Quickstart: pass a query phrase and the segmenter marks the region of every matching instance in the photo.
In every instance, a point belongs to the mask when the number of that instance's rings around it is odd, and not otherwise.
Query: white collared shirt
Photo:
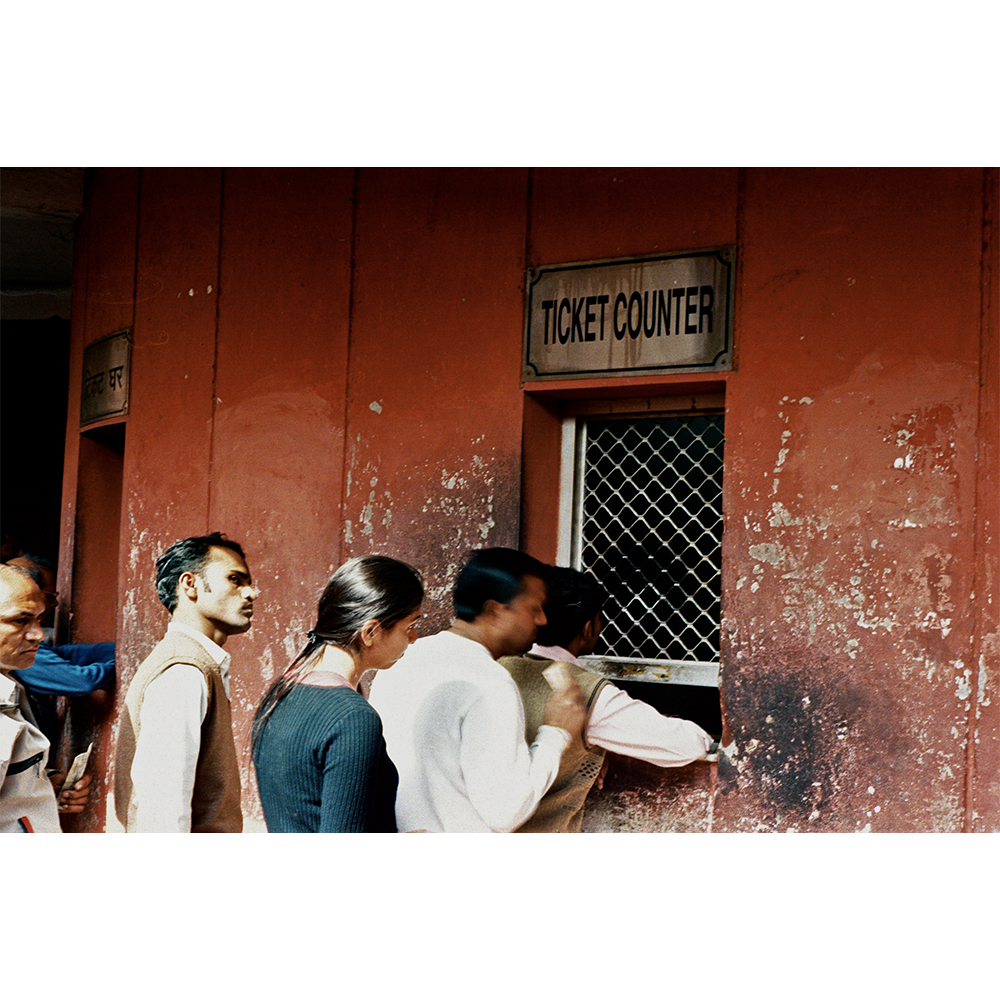
[[[6,674],[0,673],[0,703],[14,705],[18,705],[18,686],[14,680]]]
[[[208,684],[202,672],[196,666],[180,663],[169,667],[147,685],[140,711],[139,737],[131,769],[137,832],[190,832],[191,806],[197,762],[200,749],[201,726],[208,711]],[[230,657],[220,646],[198,631],[178,622],[169,622],[167,632],[181,632],[200,644],[219,666],[225,691],[228,698]]]
[[[588,744],[601,747],[614,753],[643,760],[661,767],[680,766],[703,758],[711,748],[711,736],[694,722],[662,715],[650,705],[632,698],[611,682],[601,688],[588,720],[585,737]],[[562,661],[587,669],[585,665],[565,649],[558,647],[543,647],[536,644],[529,651],[529,655],[551,660]]]

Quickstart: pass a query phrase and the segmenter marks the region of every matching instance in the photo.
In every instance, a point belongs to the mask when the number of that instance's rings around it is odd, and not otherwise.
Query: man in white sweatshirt
[[[490,548],[473,553],[459,573],[453,592],[455,619],[448,630],[417,640],[391,670],[379,672],[371,687],[370,702],[381,716],[388,753],[400,773],[395,812],[400,832],[421,830],[435,832],[510,832],[531,816],[558,773],[562,752],[580,733],[586,713],[578,686],[561,687],[548,698],[536,738],[530,747],[526,744],[524,708],[515,682],[496,661],[502,656],[523,655],[545,621],[544,566],[525,554],[510,549]]]

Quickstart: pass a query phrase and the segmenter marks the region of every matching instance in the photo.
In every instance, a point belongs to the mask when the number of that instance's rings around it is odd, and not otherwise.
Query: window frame
[[[584,463],[579,460],[580,423],[589,419],[610,419],[635,420],[698,415],[725,415],[725,393],[612,400],[566,400],[562,408],[560,434],[559,514],[557,532],[557,564],[580,569],[579,539],[583,504],[582,482]],[[589,667],[611,678],[659,683],[718,688],[721,674],[721,653],[718,660],[708,661],[661,659],[654,660],[635,658],[591,655],[580,658]],[[720,581],[720,599],[724,588],[724,572]],[[723,455],[723,481],[725,477],[725,460]]]

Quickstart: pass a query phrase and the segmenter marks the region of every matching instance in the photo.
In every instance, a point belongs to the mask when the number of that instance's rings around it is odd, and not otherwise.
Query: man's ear
[[[481,615],[491,618],[495,618],[505,605],[494,599],[486,599],[483,604],[482,608]]]
[[[191,600],[196,600],[198,595],[198,585],[197,578],[194,573],[187,571],[179,575],[178,582],[178,596],[184,596]]]
[[[600,613],[599,613],[585,623],[581,632],[581,636],[587,644],[596,641],[600,634],[602,629],[602,623]]]

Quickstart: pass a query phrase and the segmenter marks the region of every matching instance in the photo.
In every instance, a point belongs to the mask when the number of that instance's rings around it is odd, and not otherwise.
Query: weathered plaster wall
[[[520,457],[520,363],[526,170],[373,170],[360,172],[349,384],[346,424],[348,436],[343,524],[346,555],[389,550],[421,569],[428,589],[427,629],[444,627],[451,616],[450,586],[466,552],[490,544],[516,546]]]
[[[712,810],[690,808],[710,793],[698,769],[661,773],[612,757],[610,779],[590,799],[591,829],[723,829],[947,830],[997,828],[996,760],[996,469],[997,465],[995,324],[995,171],[759,171],[642,178],[641,198],[626,193],[639,171],[560,175],[559,196],[548,197],[545,171],[535,172],[532,264],[634,253],[637,232],[643,252],[738,241],[741,266],[736,325],[738,368],[725,378],[726,411],[723,694],[729,731]],[[585,393],[575,382],[537,392],[526,408],[526,482],[537,502],[556,504],[529,450],[553,454],[559,401]],[[574,180],[623,228],[589,224]],[[527,532],[538,555],[554,557],[554,522]],[[593,387],[591,397],[623,395],[618,387]],[[689,380],[679,376],[665,381],[674,391]]]
[[[807,185],[799,171],[748,171],[743,203],[739,373],[727,385],[724,695],[733,765],[716,813],[729,829],[959,830],[963,824],[969,717],[977,695],[971,654],[974,633],[975,500],[980,336],[982,173],[978,171],[809,171]]]
[[[419,171],[99,170],[91,175],[75,278],[72,371],[80,371],[83,345],[122,327],[133,327],[132,406],[126,429],[117,593],[107,564],[72,577],[74,542],[90,529],[77,518],[79,382],[71,379],[60,590],[72,592],[74,638],[98,639],[93,601],[117,603],[121,698],[135,667],[162,632],[167,616],[152,594],[153,559],[168,543],[187,534],[220,529],[243,542],[261,594],[252,632],[233,640],[233,698],[249,828],[261,828],[247,750],[250,716],[269,679],[294,655],[327,574],[347,556],[378,550],[409,560],[426,573],[429,629],[445,623],[453,573],[466,549],[524,541],[535,554],[552,559],[558,495],[532,456],[557,456],[558,392],[526,401],[519,382],[524,266],[738,243],[737,369],[711,385],[726,398],[723,683],[730,757],[716,771],[702,764],[666,773],[617,760],[592,804],[590,829],[997,830],[997,533],[996,174],[982,171],[581,170]],[[563,386],[565,396],[696,392],[705,380],[674,376],[612,387]],[[99,808],[106,790],[115,713],[95,724]]]
[[[520,430],[519,353],[526,172],[401,171],[97,170],[86,225],[104,229],[82,254],[76,285],[84,303],[73,350],[120,328],[133,327],[131,411],[127,421],[121,532],[118,711],[134,669],[162,633],[168,616],[153,594],[153,560],[176,538],[217,529],[242,542],[260,592],[253,630],[228,644],[238,664],[230,688],[249,826],[259,830],[259,808],[248,755],[251,713],[269,683],[296,653],[329,573],[349,555],[380,550],[411,561],[428,576],[428,627],[445,625],[450,609],[448,584],[466,551],[487,544],[516,545]],[[99,735],[94,828],[117,825],[105,805],[117,709]],[[69,422],[72,458],[64,539],[76,528],[78,425],[74,415]],[[76,584],[73,607],[83,610],[96,592],[96,571]],[[72,547],[64,540],[64,565],[72,564]],[[100,639],[82,627],[75,637]]]
[[[1000,226],[998,222],[998,196],[1000,192],[1000,170],[984,171],[983,200],[984,209],[983,232],[979,420],[977,430],[977,464],[974,586],[970,602],[974,626],[971,655],[975,695],[971,711],[966,777],[966,830],[996,830],[1000,824],[1000,643],[1000,331]]]

